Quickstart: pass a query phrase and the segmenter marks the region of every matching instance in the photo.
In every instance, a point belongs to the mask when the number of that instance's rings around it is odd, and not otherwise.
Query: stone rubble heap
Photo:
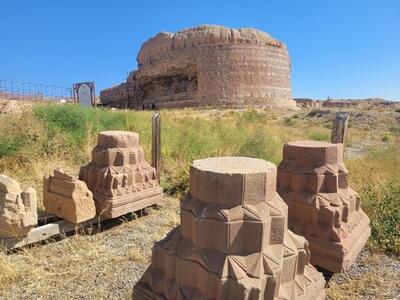
[[[36,227],[37,223],[37,215],[36,192],[33,188],[29,187],[22,191],[18,182],[4,175],[0,175],[0,238],[14,238],[25,237],[32,228]]]
[[[139,135],[133,132],[119,131],[105,131],[98,134],[98,143],[92,151],[92,161],[88,164],[80,169],[79,179],[84,181],[92,192],[96,204],[97,214],[107,218],[114,218],[143,208],[160,202],[162,198],[162,189],[157,181],[155,169],[148,164],[144,157],[144,152],[142,148],[139,144]]]
[[[54,176],[46,176],[43,181],[43,201],[47,212],[52,213],[63,219],[64,219],[74,224],[78,224],[96,217],[96,210],[93,198],[92,193],[86,186],[85,182],[78,180],[59,169],[55,169],[54,172]]]
[[[154,245],[151,265],[134,288],[134,299],[306,299],[324,299],[324,277],[309,264],[310,254],[307,241],[302,237],[296,235],[287,229],[287,207],[276,191],[276,166],[261,159],[237,157],[216,157],[195,161],[190,169],[189,192],[181,203],[181,225],[171,231],[165,238]]]
[[[325,142],[309,141],[288,142],[284,147],[283,154],[283,160],[278,167],[278,191],[280,195],[287,204],[289,209],[289,227],[294,233],[304,236],[309,242],[311,253],[311,263],[333,272],[340,272],[349,268],[365,244],[370,234],[369,219],[360,206],[360,196],[348,186],[348,172],[343,162],[343,144],[334,144]]]

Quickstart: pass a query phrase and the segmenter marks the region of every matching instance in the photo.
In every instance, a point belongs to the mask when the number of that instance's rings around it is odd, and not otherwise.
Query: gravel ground
[[[179,223],[179,201],[175,198],[167,198],[160,209],[151,209],[148,215],[137,218],[128,218],[124,220],[114,220],[103,223],[100,232],[91,235],[82,233],[6,255],[0,253],[0,289],[3,282],[3,290],[0,295],[0,299],[131,299],[132,288],[150,263],[151,249],[154,242],[164,237],[166,233]],[[400,299],[400,261],[398,257],[381,254],[373,254],[365,249],[361,254],[352,268],[345,273],[332,275],[327,285],[328,299]]]
[[[333,274],[333,277],[329,274],[325,274],[329,280],[327,284],[328,290],[328,299],[400,299],[400,258],[395,256],[383,254],[377,254],[371,253],[368,249],[361,252],[356,261],[350,269],[343,273]]]

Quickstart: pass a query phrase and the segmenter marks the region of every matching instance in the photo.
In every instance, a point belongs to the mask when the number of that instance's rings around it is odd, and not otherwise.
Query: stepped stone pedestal
[[[54,176],[45,176],[43,182],[43,202],[47,212],[52,213],[63,219],[64,219],[74,224],[78,224],[96,217],[96,209],[91,191],[89,190],[84,182],[69,175],[57,168],[54,172]]]
[[[29,187],[22,191],[18,182],[4,175],[0,175],[0,238],[12,238],[25,237],[31,229],[37,225],[37,215],[36,192],[33,188]]]
[[[155,170],[144,160],[144,152],[142,148],[139,144],[139,135],[133,132],[117,131],[106,131],[98,133],[98,143],[92,152],[92,161],[87,165],[80,168],[79,179],[84,181],[92,192],[98,214],[107,218],[113,218],[159,203],[162,199],[163,192],[157,180]]]
[[[289,227],[294,233],[304,236],[309,242],[311,253],[311,263],[333,272],[340,272],[349,268],[365,244],[370,234],[369,219],[360,206],[360,196],[348,186],[348,172],[343,163],[343,145],[314,141],[296,141],[285,144],[283,152],[283,160],[278,167],[278,192],[288,206],[289,212]]]
[[[287,229],[287,207],[276,191],[276,166],[261,159],[238,157],[217,157],[195,161],[190,169],[190,177],[189,192],[181,203],[181,225],[174,229],[162,240],[156,243],[153,248],[151,265],[134,288],[133,295],[134,300],[149,299],[308,299],[323,299],[325,294],[324,287],[325,281],[321,273],[317,272],[309,263],[310,255],[307,242],[304,238],[294,234]]]

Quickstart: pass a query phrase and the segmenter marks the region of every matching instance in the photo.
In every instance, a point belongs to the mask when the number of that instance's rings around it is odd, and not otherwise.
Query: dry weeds
[[[81,233],[28,248],[9,254],[0,251],[0,299],[129,299],[134,284],[144,272],[151,258],[151,248],[154,242],[163,238],[167,232],[179,223],[179,199],[175,197],[168,197],[160,209],[150,209],[150,215],[126,221],[116,220],[104,222],[101,231],[92,235]],[[385,149],[394,142],[392,136],[387,140],[382,140],[383,133],[388,132],[395,119],[392,112],[363,111],[354,113],[350,124],[346,164],[351,172],[352,185],[357,190],[367,180],[384,180],[398,168],[390,157],[380,163],[372,158],[365,159],[364,155],[371,148]],[[361,265],[371,265],[371,268],[354,271],[351,276],[344,275],[344,280],[333,278],[328,291],[330,299],[393,299],[400,294],[398,285],[400,272],[398,258],[380,254],[362,256],[355,268]],[[266,131],[278,149],[283,142],[295,139],[308,139],[311,135],[324,138],[329,137],[331,123],[335,110],[321,117],[311,117],[304,111],[296,112],[260,111],[249,112],[251,117],[257,117],[255,127],[248,131],[257,138],[257,130],[261,129]],[[24,186],[31,185],[39,192],[39,207],[41,202],[42,176],[57,167],[61,167],[72,174],[76,175],[81,162],[73,160],[71,156],[59,152],[47,159],[37,159],[33,156],[30,160],[25,161],[1,160],[0,166],[7,174],[20,181]],[[230,110],[200,110],[187,109],[162,112],[164,120],[169,121],[181,118],[217,120],[221,123],[235,124],[236,120],[235,115],[249,113]],[[32,127],[40,139],[43,129],[36,121],[28,117],[12,117],[21,123],[28,132]],[[168,161],[168,165],[164,165],[164,172],[176,172],[184,162],[177,157]],[[90,135],[82,149],[82,157],[88,157],[95,142],[95,135]],[[0,118],[0,127],[10,131],[15,130],[8,122],[12,118],[7,115]],[[144,133],[140,142],[149,150],[149,133]],[[230,149],[219,149],[215,155],[238,151],[233,144]],[[170,156],[172,149],[164,143],[163,156]],[[271,148],[271,156],[278,161],[280,153]],[[188,174],[174,174],[181,179]],[[387,268],[388,264],[395,267]],[[55,138],[54,143],[60,142]]]

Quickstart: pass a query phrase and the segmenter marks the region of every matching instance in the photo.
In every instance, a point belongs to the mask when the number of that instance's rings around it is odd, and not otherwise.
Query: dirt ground
[[[151,255],[151,248],[154,242],[163,238],[167,232],[179,223],[179,198],[167,198],[159,209],[150,208],[147,215],[136,218],[130,218],[108,221],[102,224],[101,231],[91,235],[83,233],[78,234],[56,241],[52,241],[7,255],[6,259],[13,264],[15,276],[10,278],[9,288],[1,292],[0,299],[131,299],[132,288],[150,263]],[[355,264],[345,273],[332,275],[327,284],[327,291],[328,299],[397,299],[400,294],[400,258],[382,254],[373,254],[367,249],[362,252]],[[4,261],[0,262],[3,266],[8,264]]]

